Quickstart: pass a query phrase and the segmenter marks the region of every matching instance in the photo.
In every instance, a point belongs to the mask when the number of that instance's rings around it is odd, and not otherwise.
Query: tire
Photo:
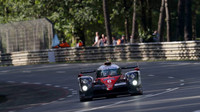
[[[135,93],[131,93],[131,96],[139,95],[143,95],[143,91],[141,90],[142,91],[138,91]]]
[[[137,95],[143,95],[143,91],[139,91]]]
[[[80,98],[80,102],[92,101],[94,99],[92,98]]]
[[[110,98],[116,98],[118,96],[116,95],[109,95],[105,97],[109,99]]]

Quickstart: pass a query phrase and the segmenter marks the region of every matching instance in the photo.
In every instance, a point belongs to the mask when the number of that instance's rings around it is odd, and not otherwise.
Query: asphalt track
[[[144,91],[144,95],[138,96],[131,96],[127,95],[119,96],[116,98],[109,98],[111,99],[102,98],[94,99],[93,101],[85,102],[79,102],[77,76],[80,71],[85,70],[92,70],[96,68],[103,63],[72,64],[60,64],[40,65],[36,65],[13,67],[0,67],[0,82],[8,82],[13,84],[17,83],[26,84],[34,84],[38,86],[49,86],[62,89],[68,91],[67,95],[57,100],[49,102],[31,105],[18,110],[12,110],[12,112],[74,112],[88,112],[92,111],[99,112],[200,112],[200,63],[193,61],[172,61],[168,62],[138,62],[141,70],[143,87]],[[117,62],[118,65],[123,66],[130,66],[136,64],[133,62]],[[129,70],[125,70],[122,72],[126,72]]]

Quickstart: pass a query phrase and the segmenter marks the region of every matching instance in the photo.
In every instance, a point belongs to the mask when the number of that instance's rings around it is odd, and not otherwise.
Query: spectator
[[[125,44],[125,37],[124,34],[121,38],[121,44]]]
[[[97,46],[97,44],[99,40],[100,39],[99,34],[100,33],[96,32],[95,41],[93,45],[91,46]]]
[[[81,40],[77,40],[76,48],[77,47],[82,47],[83,46],[83,42]]]
[[[57,34],[55,34],[52,41],[52,48],[59,48],[60,41],[59,40]]]
[[[102,33],[101,38],[104,44],[106,43],[105,35],[103,34]]]
[[[70,46],[64,39],[63,42],[60,44],[59,45],[61,48],[70,47]]]
[[[99,47],[104,46],[104,42],[102,37],[101,36],[98,42],[98,46],[101,46]]]
[[[118,39],[117,41],[117,45],[120,45],[121,43],[121,39]]]
[[[109,37],[105,36],[104,45],[107,46],[108,44],[108,38]]]
[[[125,36],[123,35],[120,40],[119,38],[117,41],[117,45],[125,44]]]
[[[159,35],[156,29],[153,34],[153,42],[158,42],[159,41],[158,37],[159,39]]]
[[[117,45],[117,41],[114,36],[113,38],[112,36],[112,40],[113,46]]]

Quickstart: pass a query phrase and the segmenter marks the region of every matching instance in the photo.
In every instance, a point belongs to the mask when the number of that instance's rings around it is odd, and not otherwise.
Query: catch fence
[[[51,48],[51,44],[53,36],[53,26],[51,22],[48,19],[44,18],[42,19],[40,19],[28,21],[18,22],[5,24],[1,24],[0,27],[0,51],[3,53],[8,53],[20,51],[34,51],[38,50],[47,49]]]

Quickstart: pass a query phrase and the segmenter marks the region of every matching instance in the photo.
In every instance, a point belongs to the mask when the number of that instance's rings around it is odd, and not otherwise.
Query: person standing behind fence
[[[153,34],[153,42],[158,42],[159,40],[159,35],[156,29]]]
[[[81,40],[77,39],[77,42],[76,47],[82,47],[83,46],[83,42]]]
[[[119,38],[117,41],[117,45],[120,45],[125,44],[125,36],[123,35],[120,40]]]
[[[98,42],[98,45],[99,47],[104,46],[104,42],[102,37],[101,36]]]
[[[96,32],[95,41],[93,45],[91,46],[97,46],[99,39],[100,39],[99,34],[100,33]]]
[[[58,45],[62,48],[70,47],[70,45],[65,41],[67,40],[62,40],[64,41],[60,44]]]
[[[125,44],[125,37],[124,34],[121,38],[121,44]]]
[[[113,38],[112,36],[112,40],[113,46],[117,45],[117,41],[114,36]]]
[[[105,35],[103,34],[102,33],[101,38],[104,44],[106,43]]]
[[[105,35],[104,46],[107,46],[108,44],[108,37],[106,36]]]

